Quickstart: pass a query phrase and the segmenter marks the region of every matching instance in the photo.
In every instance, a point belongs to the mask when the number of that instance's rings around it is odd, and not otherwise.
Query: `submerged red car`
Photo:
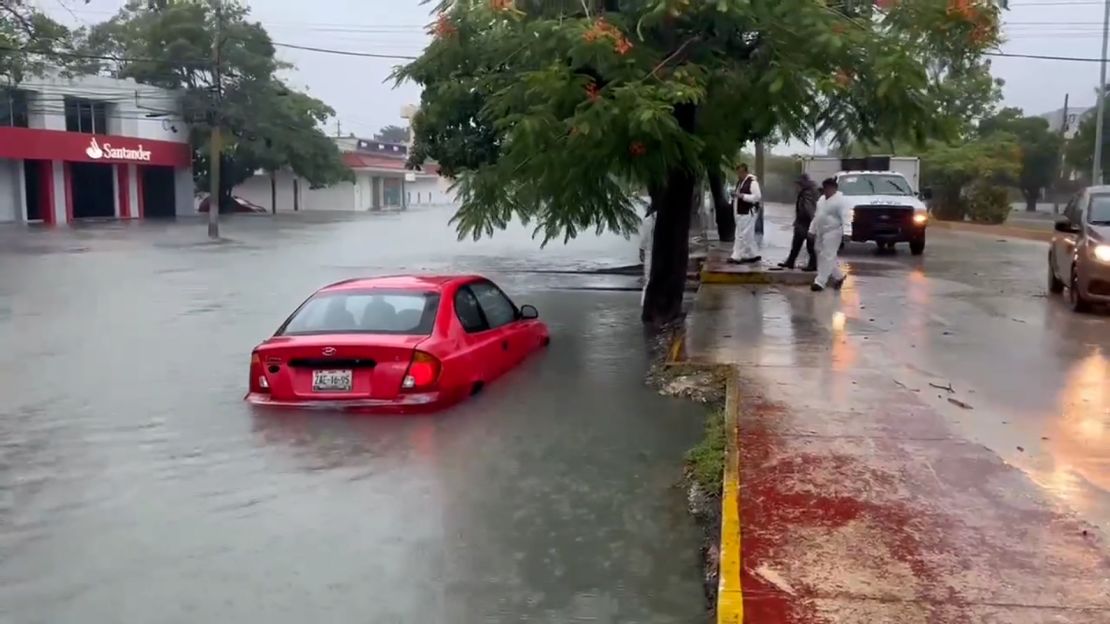
[[[251,355],[249,389],[246,400],[256,405],[340,408],[381,408],[391,411],[411,411],[444,407],[472,395],[550,342],[548,330],[532,305],[517,306],[492,282],[480,276],[396,276],[347,280],[324,287],[303,302],[270,338],[255,348]]]

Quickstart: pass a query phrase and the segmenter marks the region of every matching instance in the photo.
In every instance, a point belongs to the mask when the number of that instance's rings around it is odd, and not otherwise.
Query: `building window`
[[[29,127],[27,92],[13,89],[0,89],[0,127]]]
[[[104,134],[108,133],[107,122],[107,116],[108,104],[80,98],[65,97],[66,130],[73,132]]]

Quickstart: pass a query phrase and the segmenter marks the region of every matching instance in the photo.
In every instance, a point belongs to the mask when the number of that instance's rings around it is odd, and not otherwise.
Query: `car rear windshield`
[[[346,333],[429,335],[433,329],[440,296],[434,293],[363,291],[319,294],[301,306],[278,332],[279,335],[300,335]]]
[[[1099,194],[1097,195],[1092,195],[1088,215],[1088,221],[1093,224],[1110,224],[1110,194]]]
[[[840,177],[838,181],[839,190],[845,195],[851,196],[866,195],[914,195],[912,191],[904,177],[896,175],[872,174],[848,174]]]

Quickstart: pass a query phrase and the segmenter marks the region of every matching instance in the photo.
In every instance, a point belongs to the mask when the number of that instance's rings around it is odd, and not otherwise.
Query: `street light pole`
[[[213,0],[216,22],[212,48],[213,60],[213,77],[215,85],[215,104],[210,116],[211,129],[209,161],[210,192],[208,210],[208,236],[213,239],[219,239],[220,183],[220,175],[222,146],[221,125],[222,90],[221,59],[220,53],[222,32],[222,8],[219,0]]]
[[[1103,127],[1105,110],[1106,86],[1106,61],[1108,42],[1108,34],[1110,34],[1110,0],[1104,0],[1104,16],[1102,34],[1102,53],[1100,59],[1100,78],[1097,96],[1096,132],[1094,154],[1094,160],[1092,168],[1092,185],[1102,184]]]

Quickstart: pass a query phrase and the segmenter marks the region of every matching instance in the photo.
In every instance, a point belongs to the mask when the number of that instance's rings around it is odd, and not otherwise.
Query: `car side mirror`
[[[1073,225],[1069,220],[1065,219],[1061,219],[1056,221],[1055,225],[1055,229],[1057,232],[1068,233],[1078,233],[1078,228]]]
[[[525,305],[521,306],[520,311],[520,318],[523,320],[533,320],[539,318],[539,314],[538,310],[533,305]]]
[[[926,187],[921,189],[920,194],[919,193],[921,199],[927,201],[932,200],[933,196],[932,188]]]

